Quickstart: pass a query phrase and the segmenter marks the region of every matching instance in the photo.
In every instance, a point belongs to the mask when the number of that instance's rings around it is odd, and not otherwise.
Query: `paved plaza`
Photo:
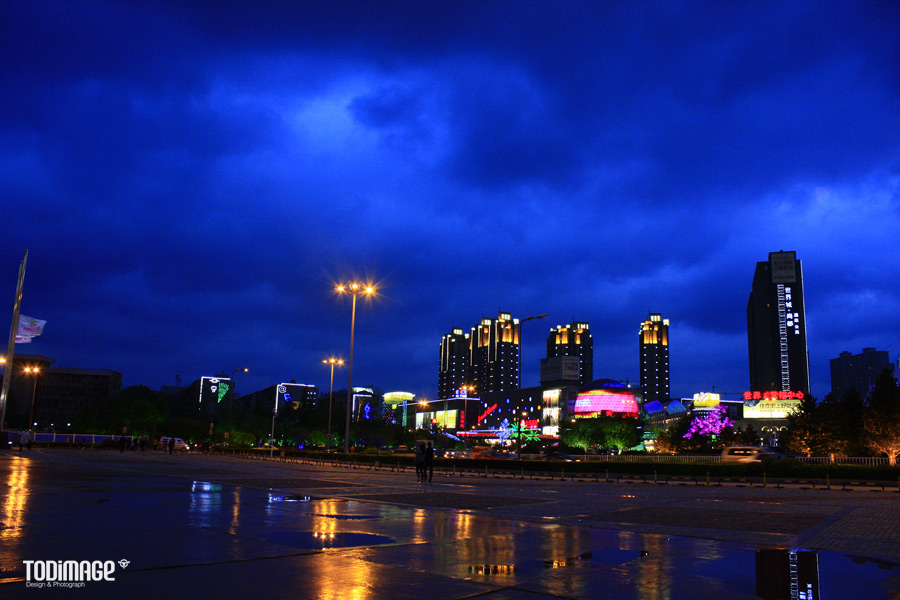
[[[783,551],[785,567],[799,555],[814,562],[818,598],[900,598],[900,492],[888,491],[761,487],[742,485],[715,486],[508,478],[436,473],[432,484],[417,483],[413,471],[266,461],[207,455],[38,448],[0,452],[0,482],[4,489],[0,517],[0,598],[71,597],[309,598],[322,599],[411,598],[504,600],[566,598],[753,599],[781,575],[777,563]],[[80,580],[64,588],[44,570],[49,561],[87,561],[115,565],[111,580]]]

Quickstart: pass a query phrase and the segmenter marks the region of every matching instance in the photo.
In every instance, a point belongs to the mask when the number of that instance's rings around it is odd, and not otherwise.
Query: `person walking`
[[[174,453],[175,445],[175,438],[171,436],[168,442],[168,452],[170,455]]]
[[[424,482],[425,456],[425,450],[422,443],[417,443],[415,449],[415,463],[417,480],[420,482]]]
[[[433,468],[435,452],[434,451],[433,443],[429,443],[426,447],[424,455],[424,463],[422,477],[423,475],[423,482],[426,481],[426,475],[427,477],[427,482],[431,483],[433,476]]]

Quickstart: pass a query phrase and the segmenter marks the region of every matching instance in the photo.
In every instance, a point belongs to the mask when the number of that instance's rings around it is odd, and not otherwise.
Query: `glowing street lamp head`
[[[321,361],[325,364],[328,364],[341,366],[344,364],[344,360],[333,357],[329,357],[328,359],[324,359]]]
[[[369,295],[376,293],[376,287],[369,284],[364,284],[357,282],[352,282],[347,284],[339,284],[335,286],[335,290],[339,293],[348,292],[355,295],[363,293]]]

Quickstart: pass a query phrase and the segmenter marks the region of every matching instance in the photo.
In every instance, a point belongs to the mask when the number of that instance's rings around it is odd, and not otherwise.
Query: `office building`
[[[830,366],[832,393],[839,400],[849,389],[855,389],[865,399],[879,375],[886,368],[894,371],[894,366],[890,361],[888,351],[878,351],[874,348],[864,348],[861,354],[851,355],[848,351],[841,352],[840,357],[830,360]]]
[[[665,404],[670,400],[668,319],[662,319],[661,314],[651,313],[648,320],[642,322],[639,334],[640,366],[640,383],[643,394],[644,402],[655,401]]]
[[[51,431],[64,430],[69,427],[80,410],[94,401],[118,397],[122,386],[122,376],[119,372],[107,370],[53,367],[55,360],[44,356],[23,354],[14,356],[12,368],[6,365],[4,376],[13,375],[10,384],[11,394],[15,398],[16,410],[6,412],[6,425],[12,428],[27,428],[32,414],[35,431]],[[24,371],[25,367],[35,367],[39,369],[37,376],[29,375]]]
[[[800,392],[807,396],[810,392],[806,324],[801,261],[796,259],[796,252],[770,252],[768,261],[757,263],[747,307],[750,392]]]
[[[509,313],[500,312],[497,319],[483,318],[478,326],[472,329],[469,340],[471,352],[472,368],[472,383],[476,394],[505,391],[518,389],[520,376],[519,369],[520,346],[519,341],[519,320],[511,318]]]
[[[454,396],[456,391],[469,384],[472,377],[470,354],[470,334],[465,334],[461,328],[453,328],[452,332],[443,336],[440,346],[440,362],[438,398],[449,398]]]
[[[547,339],[547,359],[565,356],[579,358],[579,372],[578,381],[580,385],[585,385],[593,380],[593,344],[589,324],[585,322],[574,322],[566,326],[561,325],[551,331]]]

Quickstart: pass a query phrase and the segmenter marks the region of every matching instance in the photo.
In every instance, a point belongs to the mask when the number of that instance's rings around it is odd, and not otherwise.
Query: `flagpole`
[[[9,386],[12,377],[16,332],[17,334],[19,317],[23,292],[23,286],[28,254],[28,249],[26,249],[24,257],[19,268],[18,279],[12,321],[9,335],[3,381],[0,391],[0,431],[5,431],[5,416]]]

